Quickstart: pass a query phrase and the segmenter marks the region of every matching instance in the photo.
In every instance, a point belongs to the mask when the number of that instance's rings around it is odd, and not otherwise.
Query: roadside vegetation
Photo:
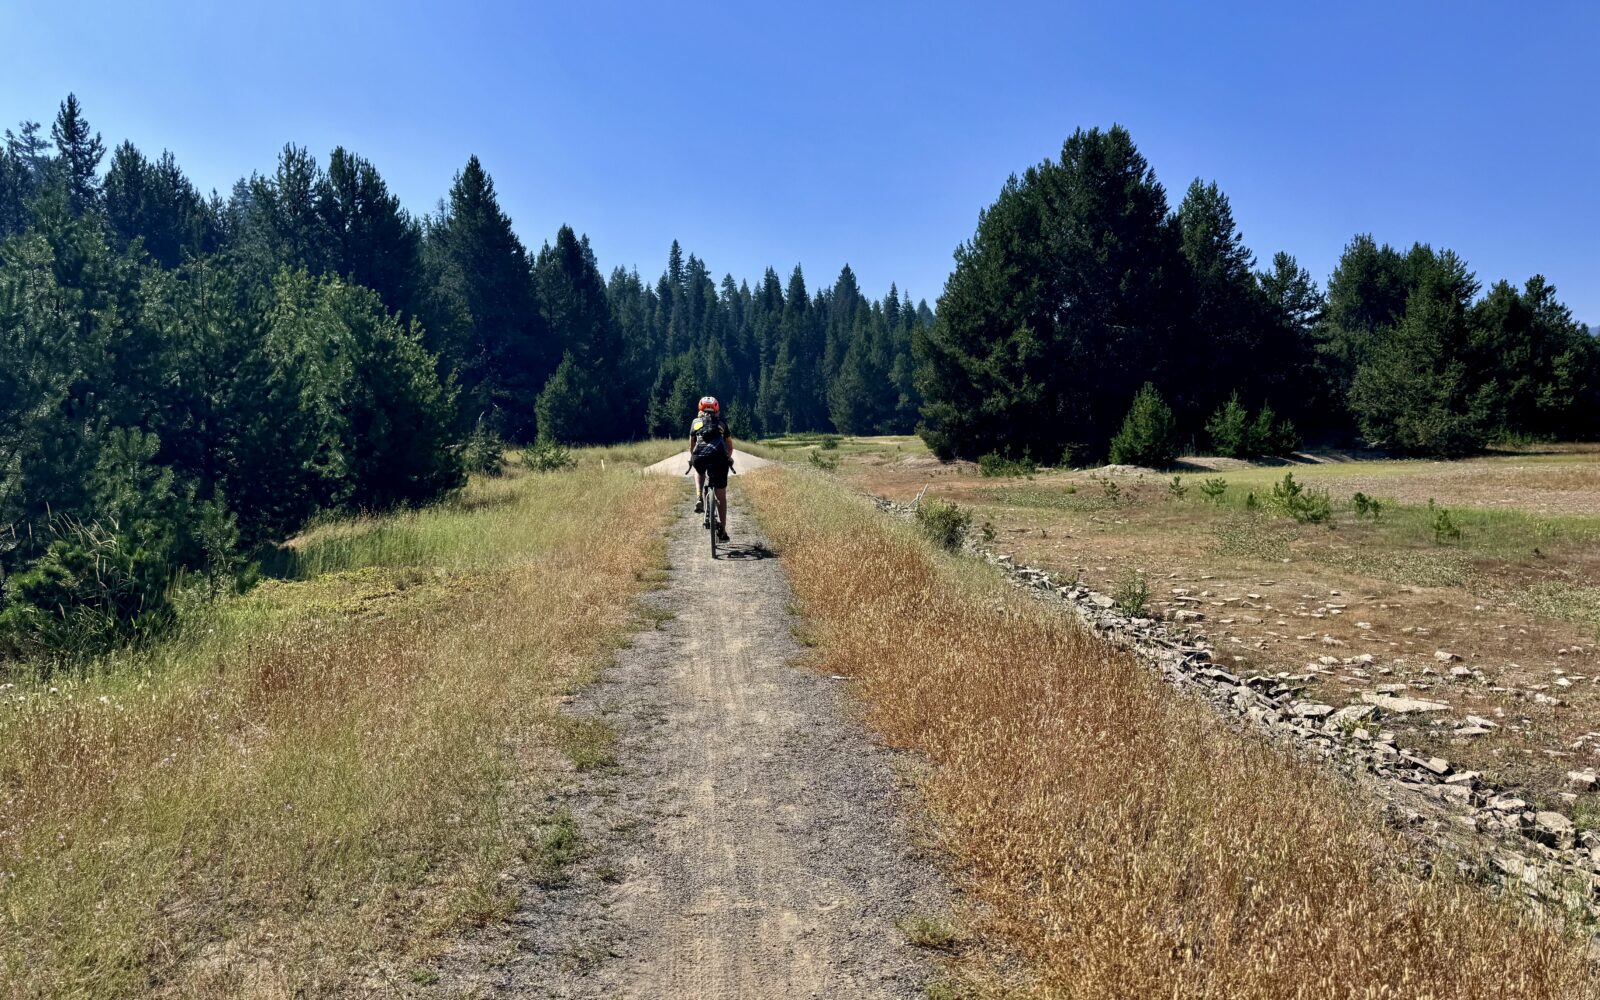
[[[1600,741],[1593,735],[1600,694],[1600,455],[1591,445],[1557,446],[1461,461],[1384,460],[1248,464],[1233,460],[1184,458],[1176,475],[1135,470],[1041,471],[1030,481],[996,480],[965,464],[932,466],[891,462],[861,441],[839,476],[852,485],[905,501],[928,489],[921,504],[956,504],[984,526],[983,541],[1018,560],[1082,582],[1152,617],[1184,616],[1233,672],[1294,675],[1300,698],[1340,706],[1384,687],[1448,705],[1450,711],[1387,720],[1403,746],[1438,755],[1594,830],[1595,792],[1572,786],[1569,776],[1600,765]],[[1131,576],[1147,582],[1144,602],[1129,601]]]
[[[1370,806],[1314,768],[1220,723],[1204,705],[1184,699],[1127,657],[1003,583],[979,563],[945,557],[911,525],[892,524],[820,477],[788,471],[748,484],[763,525],[787,566],[823,670],[853,678],[868,720],[892,745],[926,755],[932,766],[922,784],[929,811],[956,876],[974,900],[965,917],[978,946],[956,964],[973,995],[1089,998],[1171,996],[1247,998],[1456,997],[1582,998],[1600,995],[1579,942],[1413,856]],[[1142,603],[1142,581],[1129,580],[1124,601]]]
[[[383,993],[412,980],[440,935],[462,926],[506,918],[517,904],[502,876],[521,868],[550,884],[581,847],[569,817],[546,813],[541,792],[570,767],[604,766],[606,735],[570,724],[557,713],[557,697],[590,679],[628,629],[632,597],[656,578],[663,555],[660,526],[677,484],[631,471],[675,447],[658,444],[573,452],[577,468],[541,475],[508,461],[506,477],[476,479],[450,504],[391,515],[323,521],[295,540],[277,578],[196,612],[167,640],[88,661],[78,672],[35,677],[16,672],[0,692],[0,975],[10,996],[119,998],[148,995],[289,997],[338,993],[360,982]]]

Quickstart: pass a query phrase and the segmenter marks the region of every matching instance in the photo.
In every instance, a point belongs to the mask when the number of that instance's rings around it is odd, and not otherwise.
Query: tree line
[[[941,456],[1005,455],[1048,463],[1114,459],[1158,463],[1185,447],[1238,456],[1285,452],[1304,438],[1332,444],[1359,443],[1409,454],[1460,457],[1496,440],[1593,437],[1600,429],[1600,344],[1557,298],[1554,287],[1537,274],[1519,287],[1500,280],[1482,294],[1478,280],[1458,254],[1419,243],[1403,251],[1358,234],[1346,247],[1324,291],[1287,252],[1259,271],[1218,185],[1195,180],[1174,212],[1157,177],[1124,128],[1077,130],[1059,155],[1009,179],[957,255],[933,324],[915,338],[926,440]]]
[[[674,243],[658,281],[619,268],[604,278],[587,240],[566,225],[534,252],[518,238],[482,163],[470,157],[433,213],[410,214],[368,160],[340,147],[322,164],[304,148],[286,145],[272,171],[240,180],[227,196],[200,193],[168,152],[150,158],[128,141],[109,150],[70,94],[47,132],[33,121],[5,131],[0,156],[0,659],[95,650],[167,627],[183,599],[238,586],[254,560],[319,513],[424,504],[462,486],[476,442],[600,443],[655,434],[683,436],[698,397],[717,393],[740,434],[804,431],[911,432],[919,411],[911,343],[934,315],[893,288],[883,300],[868,300],[847,265],[833,285],[810,291],[798,266],[784,282],[769,268],[757,285],[713,280],[706,264]]]

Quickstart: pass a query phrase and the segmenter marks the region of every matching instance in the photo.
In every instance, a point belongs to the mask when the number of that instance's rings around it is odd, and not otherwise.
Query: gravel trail
[[[661,625],[639,634],[602,681],[574,698],[572,712],[605,719],[619,730],[618,767],[598,777],[584,776],[562,800],[595,850],[574,867],[564,888],[528,890],[526,908],[505,928],[486,933],[447,960],[439,985],[455,995],[576,998],[645,997],[697,998],[920,997],[931,968],[926,954],[908,944],[896,921],[945,913],[950,899],[906,825],[909,789],[893,768],[894,755],[874,743],[851,717],[841,681],[798,665],[791,593],[777,560],[767,549],[734,489],[730,547],[713,563],[703,543],[699,517],[686,511],[670,532],[670,584],[645,600]]]

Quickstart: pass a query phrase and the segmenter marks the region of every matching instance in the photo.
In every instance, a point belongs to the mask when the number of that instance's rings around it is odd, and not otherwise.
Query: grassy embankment
[[[1433,997],[1591,998],[1600,994],[1578,943],[1499,904],[1484,889],[1442,875],[1429,879],[1368,806],[1324,774],[1220,723],[1206,707],[1176,695],[1142,668],[1007,586],[978,564],[937,554],[908,527],[889,523],[818,476],[788,473],[748,484],[766,530],[781,552],[826,670],[853,678],[869,720],[891,744],[927,755],[933,765],[923,787],[934,821],[973,900],[969,927],[981,946],[958,966],[983,995],[1038,997],[1418,998]],[[1012,973],[1004,956],[1020,958],[1023,974]]]
[[[605,734],[565,723],[555,708],[558,694],[588,680],[626,633],[632,597],[654,579],[663,557],[660,527],[676,483],[630,471],[669,452],[670,444],[584,451],[575,471],[474,481],[459,499],[432,509],[321,525],[294,542],[294,580],[274,580],[206,612],[170,642],[96,662],[78,674],[8,683],[0,716],[0,976],[10,997],[280,996],[373,991],[429,973],[416,965],[451,928],[506,916],[515,904],[501,875],[519,867],[553,876],[574,848],[571,822],[558,814],[513,823],[572,763],[603,758]]]

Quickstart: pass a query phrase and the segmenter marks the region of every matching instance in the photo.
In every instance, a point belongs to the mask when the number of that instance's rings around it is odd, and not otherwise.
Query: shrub
[[[917,521],[926,535],[943,549],[953,552],[959,551],[964,543],[972,521],[971,513],[955,504],[934,500],[919,505],[916,510]]]
[[[1430,498],[1428,504],[1429,510],[1432,514],[1431,525],[1434,536],[1435,543],[1441,545],[1451,542],[1459,542],[1462,537],[1462,531],[1446,508],[1436,505],[1434,499]]]
[[[837,449],[841,440],[841,436],[836,434],[824,434],[820,439],[819,447],[824,450],[832,451]]]
[[[530,470],[543,473],[559,471],[575,467],[577,461],[569,449],[551,440],[543,439],[523,450],[522,461]]]
[[[1177,455],[1177,441],[1176,424],[1172,410],[1163,400],[1152,384],[1147,382],[1135,397],[1121,428],[1112,440],[1110,448],[1110,461],[1115,464],[1128,464],[1158,467],[1171,465]]]
[[[1221,504],[1226,494],[1227,488],[1226,479],[1219,477],[1203,479],[1200,489],[1201,493],[1210,503]]]
[[[815,467],[825,472],[836,472],[841,465],[841,457],[836,454],[826,454],[817,450],[813,450],[808,453],[809,462]]]
[[[1015,477],[1031,475],[1037,470],[1034,464],[1029,458],[1012,459],[995,452],[991,452],[980,457],[979,464],[981,475],[988,477]]]
[[[1358,519],[1370,518],[1375,521],[1381,518],[1382,504],[1375,498],[1371,498],[1361,492],[1356,492],[1352,498],[1352,504]]]
[[[1189,488],[1182,483],[1181,476],[1175,475],[1172,480],[1167,486],[1168,493],[1175,499],[1184,500]]]
[[[1271,504],[1281,512],[1301,523],[1321,523],[1331,518],[1331,502],[1327,492],[1307,491],[1304,486],[1294,479],[1293,473],[1286,473],[1282,481],[1274,485],[1271,497]]]
[[[464,443],[462,454],[463,465],[467,472],[480,475],[497,476],[503,472],[505,443],[487,427],[481,418]]]
[[[1149,586],[1143,575],[1135,571],[1129,571],[1124,576],[1112,596],[1118,610],[1131,617],[1140,617],[1145,614],[1150,594]]]

